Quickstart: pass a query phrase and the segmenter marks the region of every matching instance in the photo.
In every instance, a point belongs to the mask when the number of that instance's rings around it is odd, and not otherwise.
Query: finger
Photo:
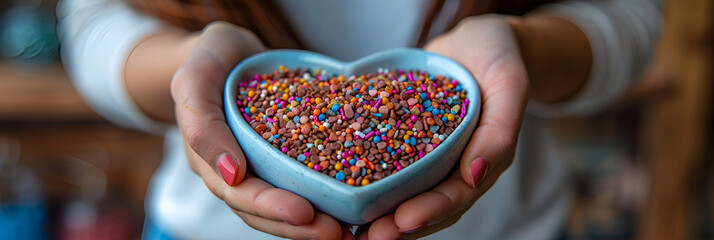
[[[223,85],[230,70],[237,62],[249,55],[261,50],[261,45],[253,36],[240,29],[224,23],[209,25],[201,35],[194,49],[185,62],[179,69],[172,80],[171,87],[172,96],[176,104],[177,121],[182,130],[183,137],[190,147],[198,153],[217,173],[221,175],[228,185],[236,185],[244,176],[246,169],[246,164],[244,156],[225,121],[222,102]]]
[[[508,23],[498,17],[488,16],[481,18],[477,21],[463,21],[453,30],[435,40],[426,46],[426,50],[441,53],[459,62],[473,74],[479,85],[482,95],[482,112],[478,126],[473,135],[462,156],[460,167],[461,174],[465,182],[473,187],[479,182],[479,178],[483,176],[489,164],[509,165],[512,160],[527,98],[528,84],[527,74]],[[457,48],[469,43],[469,48]],[[483,160],[473,161],[482,156]],[[463,42],[466,38],[470,43]],[[499,169],[494,167],[490,169]]]
[[[373,222],[369,228],[368,235],[368,239],[373,240],[390,240],[397,239],[403,237],[397,226],[394,220],[394,214],[388,214],[390,215],[383,216]]]
[[[497,178],[496,173],[490,173],[493,175],[484,179],[483,183],[479,185],[477,189],[473,189],[470,185],[466,184],[458,174],[454,174],[431,190],[421,194],[401,204],[395,212],[394,221],[401,233],[411,233],[417,231],[421,234],[428,232],[434,232],[440,229],[447,227],[456,222],[465,211],[496,182]],[[436,228],[433,226],[439,226],[442,228]]]
[[[297,226],[284,222],[271,220],[263,218],[240,211],[235,211],[237,215],[241,217],[246,224],[260,231],[281,237],[293,239],[341,239],[344,230],[335,219],[323,213],[317,213],[314,219],[311,223],[301,226]]]
[[[276,188],[263,180],[255,177],[252,174],[248,173],[243,181],[235,187],[227,186],[221,178],[214,173],[212,168],[203,161],[199,160],[194,160],[193,168],[202,178],[211,191],[231,208],[250,214],[276,221],[284,221],[294,225],[302,225],[307,224],[313,221],[314,211],[311,204],[305,199],[295,194],[285,190]],[[189,159],[195,159],[199,156],[190,150],[187,150]]]

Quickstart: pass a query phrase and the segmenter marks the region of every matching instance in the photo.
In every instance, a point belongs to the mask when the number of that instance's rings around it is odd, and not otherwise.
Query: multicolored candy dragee
[[[378,69],[377,73],[358,76],[328,75],[327,71],[304,69],[289,69],[282,66],[271,74],[256,75],[239,85],[237,103],[243,117],[256,132],[275,147],[308,167],[353,186],[364,186],[402,170],[430,153],[449,136],[464,118],[469,101],[465,98],[466,92],[458,82],[442,76],[433,76],[420,70]]]

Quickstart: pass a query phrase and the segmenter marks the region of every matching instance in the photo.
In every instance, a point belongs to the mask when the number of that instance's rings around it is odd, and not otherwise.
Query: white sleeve
[[[113,123],[126,127],[158,134],[163,132],[166,125],[152,120],[148,117],[136,106],[128,92],[124,80],[124,74],[125,64],[132,49],[142,40],[159,29],[162,23],[160,21],[138,13],[121,0],[62,0],[57,4],[58,30],[58,37],[60,41],[62,62],[73,83],[85,100],[98,113]]]
[[[529,102],[528,113],[542,117],[557,117],[569,115],[586,115],[595,113],[610,105],[616,100],[624,95],[641,72],[648,63],[657,39],[662,19],[660,0],[604,0],[600,1],[568,1],[544,6],[541,10],[553,13],[571,21],[581,28],[589,39],[593,55],[593,59],[590,76],[586,83],[573,98],[565,102],[556,104],[549,104],[533,101]]]

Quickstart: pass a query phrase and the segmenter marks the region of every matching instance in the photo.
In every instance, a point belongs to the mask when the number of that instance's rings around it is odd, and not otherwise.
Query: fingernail
[[[472,180],[473,185],[471,187],[476,188],[484,176],[487,171],[489,166],[489,162],[486,158],[482,156],[475,159],[471,164],[469,168],[470,173]]]
[[[231,155],[227,154],[222,154],[219,158],[217,165],[219,171],[221,175],[224,180],[228,185],[232,186],[236,185],[237,176],[238,172],[238,162]]]
[[[422,225],[419,225],[415,227],[405,230],[398,230],[402,233],[406,234],[413,233],[421,229],[426,225],[424,224],[420,224]]]

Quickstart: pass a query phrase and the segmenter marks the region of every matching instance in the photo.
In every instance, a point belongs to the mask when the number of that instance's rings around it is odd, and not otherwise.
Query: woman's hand
[[[251,227],[278,236],[296,239],[346,239],[353,238],[352,234],[337,221],[326,214],[316,211],[306,199],[285,190],[276,188],[248,172],[245,157],[224,118],[222,95],[226,78],[235,65],[242,59],[265,49],[257,37],[248,31],[229,24],[219,22],[207,26],[198,38],[194,47],[187,59],[175,74],[171,82],[171,94],[175,104],[176,117],[184,139],[189,163],[193,170],[202,177],[208,188],[228,205]]]
[[[459,169],[441,183],[432,189],[414,197],[399,205],[394,213],[377,219],[372,224],[359,230],[358,239],[394,239],[402,237],[410,238],[428,235],[452,225],[496,182],[498,178],[512,163],[516,144],[526,104],[529,85],[527,73],[521,58],[516,40],[509,24],[504,17],[493,15],[487,15],[464,19],[451,31],[433,40],[426,45],[425,49],[451,58],[459,62],[471,72],[477,81],[482,92],[482,111],[479,124],[462,155]]]

